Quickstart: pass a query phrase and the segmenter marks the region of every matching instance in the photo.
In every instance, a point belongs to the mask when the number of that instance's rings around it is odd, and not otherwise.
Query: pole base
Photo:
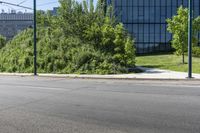
[[[194,77],[186,77],[186,79],[194,79]]]
[[[38,76],[38,74],[33,74],[33,76]]]

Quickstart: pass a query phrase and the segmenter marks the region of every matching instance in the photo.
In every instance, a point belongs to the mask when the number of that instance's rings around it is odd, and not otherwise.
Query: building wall
[[[177,8],[182,5],[187,7],[188,3],[188,0],[113,0],[112,3],[114,3],[115,11],[115,13],[117,17],[125,26],[129,32],[136,40],[137,53],[147,53],[161,51],[167,51],[171,50],[171,46],[170,42],[172,37],[167,31],[167,26],[166,19],[171,17],[176,14]],[[197,16],[200,14],[200,1],[198,0],[194,0],[193,6],[194,8],[194,15]],[[107,1],[111,4],[110,0]]]
[[[50,11],[52,15],[57,15],[58,14],[58,10],[59,8],[58,7],[54,7],[52,11],[51,9]]]
[[[25,29],[32,26],[33,24],[33,14],[10,14],[2,13],[4,14],[0,14],[0,34],[4,36],[9,39],[13,38],[16,34]]]

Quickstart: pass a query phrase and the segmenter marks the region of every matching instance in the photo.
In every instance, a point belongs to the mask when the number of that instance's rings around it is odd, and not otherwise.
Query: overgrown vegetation
[[[135,66],[135,50],[133,41],[121,23],[117,23],[112,14],[112,7],[109,8],[105,14],[105,4],[100,1],[94,9],[93,0],[90,0],[89,5],[85,0],[81,4],[73,0],[60,0],[60,6],[58,16],[53,16],[49,13],[38,12],[37,18],[39,27],[37,32],[38,36],[37,40],[38,44],[38,71],[44,73],[92,73],[103,74],[126,73],[128,69]],[[4,47],[0,51],[0,71],[15,72],[33,72],[33,33],[32,29],[27,29],[19,34]]]
[[[172,42],[172,46],[176,51],[176,55],[182,55],[182,62],[184,65],[185,61],[185,56],[184,56],[187,51],[188,37],[188,9],[181,6],[177,11],[177,15],[173,16],[171,19],[167,19],[168,26],[167,30],[173,35]],[[193,46],[197,46],[198,41],[197,34],[200,30],[200,17],[196,17],[198,18],[193,18],[193,27],[192,40]]]
[[[5,37],[1,35],[0,36],[0,49],[4,47],[6,44],[6,37]]]

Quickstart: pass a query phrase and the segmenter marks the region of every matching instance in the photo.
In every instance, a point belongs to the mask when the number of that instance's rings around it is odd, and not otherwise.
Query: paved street
[[[200,81],[145,81],[137,80],[139,81],[107,80],[97,80],[75,79],[49,78],[19,77],[12,77],[0,76],[0,133],[200,133]]]

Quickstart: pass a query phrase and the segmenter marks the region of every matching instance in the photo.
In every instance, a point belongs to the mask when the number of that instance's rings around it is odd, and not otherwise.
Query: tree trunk
[[[183,51],[182,58],[182,63],[185,64],[185,58],[184,53]]]
[[[185,60],[184,51],[184,45],[182,43],[182,63],[185,64]]]

